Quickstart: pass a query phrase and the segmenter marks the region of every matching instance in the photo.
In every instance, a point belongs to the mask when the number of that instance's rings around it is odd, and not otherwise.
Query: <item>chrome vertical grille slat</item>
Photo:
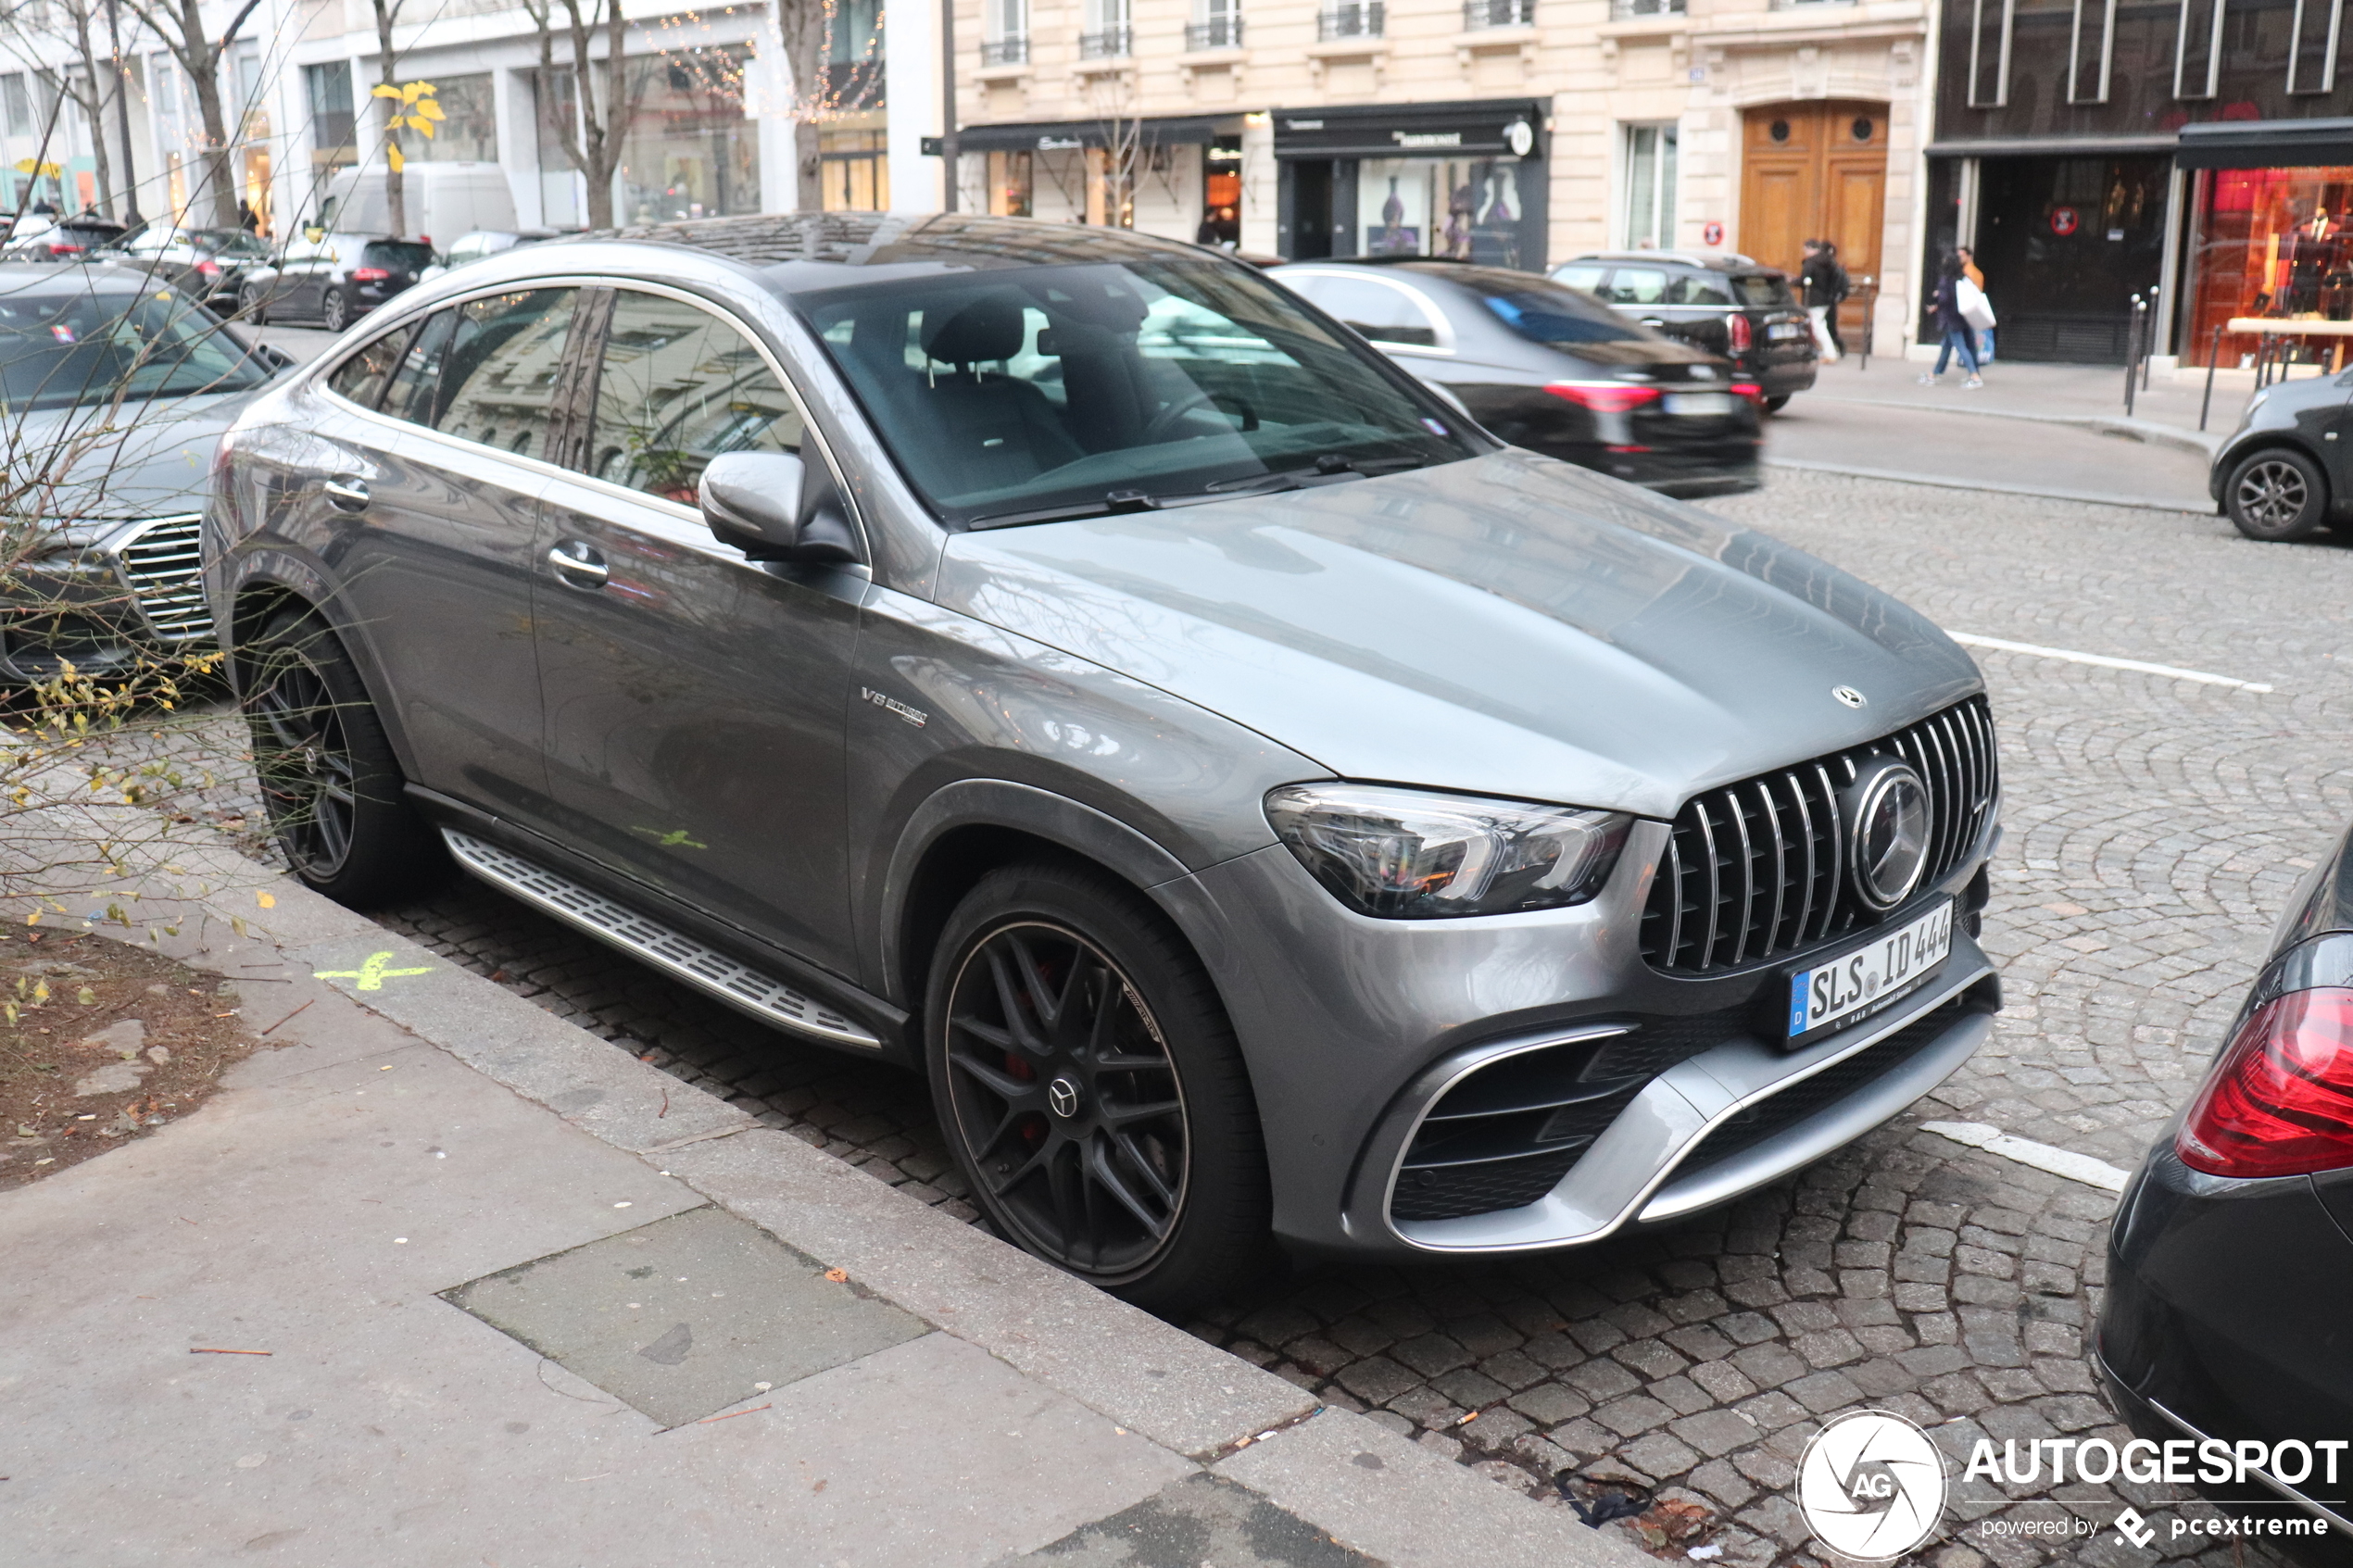
[[[201,515],[165,518],[146,526],[115,550],[124,578],[144,618],[157,637],[168,642],[185,642],[211,637],[214,628],[201,582]]]
[[[1950,873],[1982,838],[1999,785],[1995,737],[1985,698],[1976,696],[1889,735],[1780,771],[1712,789],[1687,801],[1678,814],[1641,923],[1642,954],[1654,968],[1678,974],[1711,973],[1763,961],[1878,922],[1879,918],[1845,884],[1846,848],[1838,793],[1855,779],[1859,764],[1876,754],[1898,757],[1919,771],[1930,798],[1931,827],[1923,886]],[[1729,873],[1733,855],[1740,857],[1737,884]],[[1805,884],[1799,898],[1788,896],[1800,874]]]

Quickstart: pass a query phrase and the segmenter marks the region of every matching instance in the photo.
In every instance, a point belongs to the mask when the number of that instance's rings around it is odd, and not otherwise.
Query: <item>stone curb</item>
[[[174,847],[176,876],[78,891],[63,900],[95,909],[132,890],[148,922],[188,924],[188,909],[238,927],[239,950],[272,949],[305,980],[321,982],[603,1142],[636,1154],[703,1196],[1042,1384],[1195,1462],[1223,1460],[1216,1470],[1395,1568],[1632,1568],[1650,1560],[1617,1536],[1601,1534],[1347,1412],[1325,1409],[1307,1391],[1084,1284],[685,1083],[259,864],[208,846]],[[186,961],[203,939],[186,931],[159,947]],[[216,892],[192,891],[185,884],[200,873]]]
[[[2085,504],[2207,517],[2215,516],[2212,503],[2195,505],[2152,499],[2122,497],[2065,489],[2006,483],[1996,481],[1931,475],[1807,460],[1768,458],[1760,460],[1763,467],[1798,471],[1822,472],[1892,483],[2037,497]]]
[[[2145,442],[2189,451],[2210,459],[2227,438],[2227,433],[2196,432],[2145,419],[2117,416],[2044,414],[2019,410],[1964,406],[1939,407],[1906,402],[1891,402],[1824,395],[1814,400],[1881,408],[2073,426],[2105,433],[2117,433]]]

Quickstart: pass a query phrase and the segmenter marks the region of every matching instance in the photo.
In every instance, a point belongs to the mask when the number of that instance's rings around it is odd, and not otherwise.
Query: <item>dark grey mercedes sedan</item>
[[[1647,492],[1501,444],[1327,316],[1228,257],[1121,232],[977,218],[834,215],[698,221],[535,245],[419,287],[247,415],[232,434],[208,522],[208,574],[283,845],[308,883],[356,903],[391,897],[449,860],[794,1035],[922,1068],[975,1199],[1009,1238],[1085,1278],[1163,1311],[1230,1286],[1269,1251],[1436,1258],[1558,1248],[1682,1218],[1780,1177],[1888,1120],[1955,1070],[1989,1031],[1999,985],[1977,935],[1998,827],[1994,733],[1975,666],[1923,618],[1821,561]]]

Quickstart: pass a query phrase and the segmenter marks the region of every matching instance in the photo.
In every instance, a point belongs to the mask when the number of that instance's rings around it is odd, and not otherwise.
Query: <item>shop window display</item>
[[[2203,365],[2215,342],[2215,333],[2235,317],[2353,320],[2353,167],[2216,169],[2199,182],[2204,188],[2194,250],[2194,311],[2183,358]],[[2256,337],[2221,332],[2221,362],[2229,366],[2250,360],[2257,348]],[[2314,352],[2333,356],[2335,344],[2323,342]]]
[[[1541,167],[1508,158],[1466,160],[1422,159],[1364,159],[1357,173],[1358,222],[1364,254],[1430,256],[1517,268],[1527,248],[1524,221],[1529,207],[1522,182],[1541,177]]]

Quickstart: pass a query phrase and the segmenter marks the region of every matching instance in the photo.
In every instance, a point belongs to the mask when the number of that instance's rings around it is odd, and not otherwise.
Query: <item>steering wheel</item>
[[[1139,433],[1139,442],[1148,445],[1163,439],[1176,420],[1198,408],[1214,408],[1222,402],[1234,404],[1242,420],[1240,429],[1245,432],[1256,430],[1259,426],[1257,416],[1249,404],[1239,396],[1195,388],[1189,394],[1181,396],[1149,420]]]

